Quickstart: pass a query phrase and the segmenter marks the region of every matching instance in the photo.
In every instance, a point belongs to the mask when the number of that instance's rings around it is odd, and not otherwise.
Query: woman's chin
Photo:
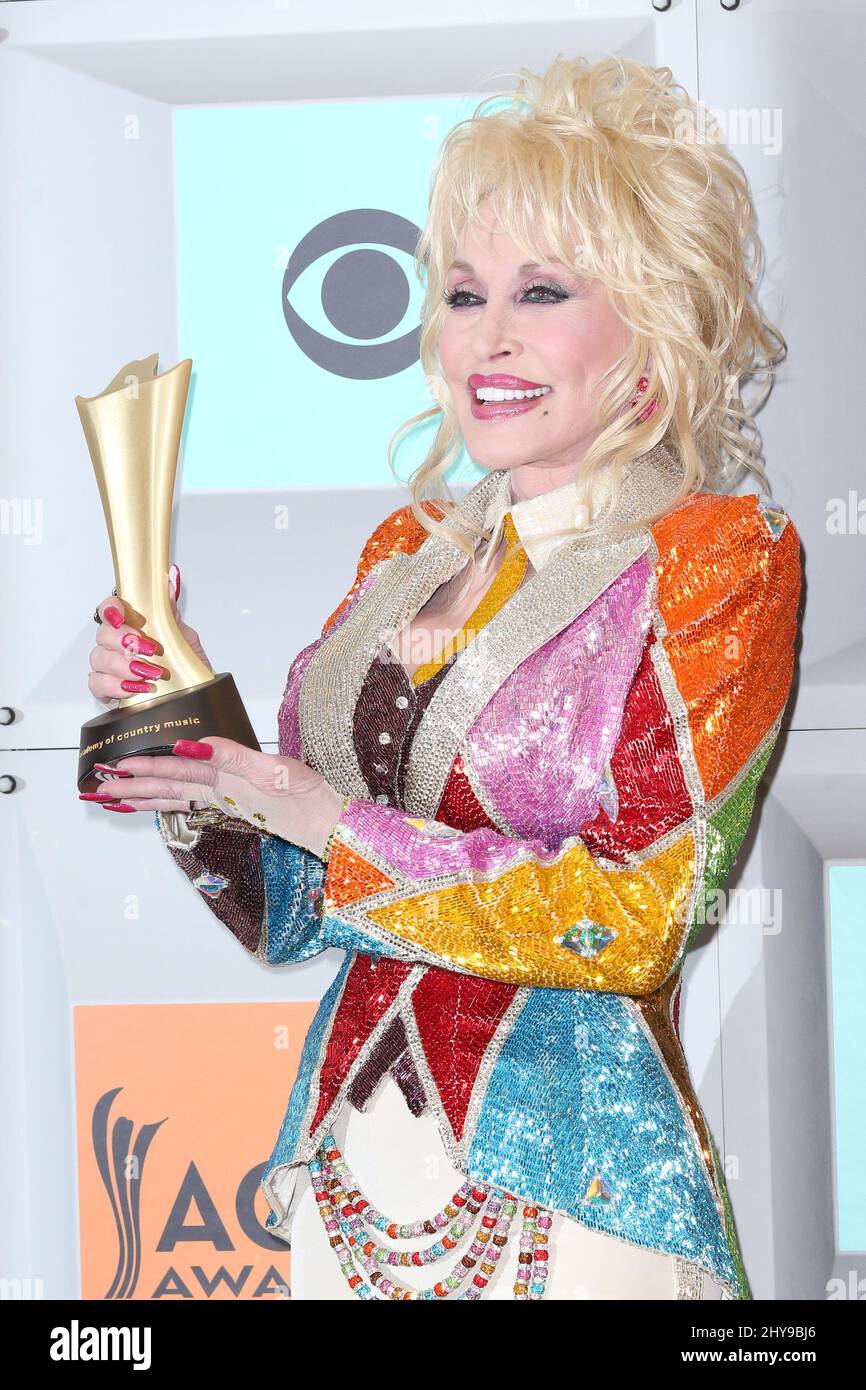
[[[492,450],[488,448],[475,452],[467,443],[466,450],[473,463],[479,467],[488,471],[507,469],[516,469],[537,461],[537,456],[517,452],[513,450]]]

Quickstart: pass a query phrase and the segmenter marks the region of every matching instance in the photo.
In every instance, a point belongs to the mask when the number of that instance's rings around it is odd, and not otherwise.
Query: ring
[[[93,620],[96,623],[101,623],[101,618],[99,615],[99,602],[93,610]],[[117,597],[117,589],[111,589],[116,599]]]

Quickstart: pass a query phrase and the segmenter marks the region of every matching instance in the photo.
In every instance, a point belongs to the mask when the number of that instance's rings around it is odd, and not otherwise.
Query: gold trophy
[[[97,481],[110,542],[117,594],[123,603],[126,623],[140,629],[147,623],[150,635],[162,644],[163,652],[156,657],[170,675],[160,682],[160,694],[133,693],[120,700],[118,706],[87,721],[81,731],[78,790],[93,791],[102,785],[93,763],[112,763],[134,754],[168,754],[177,739],[219,734],[258,751],[259,746],[231,673],[214,674],[188,647],[175,619],[168,594],[169,549],[173,495],[192,361],[188,358],[158,376],[156,354],[127,363],[100,394],[91,398],[75,397]]]

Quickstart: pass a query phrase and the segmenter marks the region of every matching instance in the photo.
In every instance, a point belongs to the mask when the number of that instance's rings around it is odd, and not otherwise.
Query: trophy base
[[[260,748],[231,673],[221,673],[202,685],[160,696],[128,708],[109,710],[94,717],[82,726],[78,772],[78,791],[91,792],[104,787],[104,780],[92,769],[95,763],[111,764],[136,754],[157,755],[170,753],[178,738],[193,740],[214,736],[229,738],[258,752]]]

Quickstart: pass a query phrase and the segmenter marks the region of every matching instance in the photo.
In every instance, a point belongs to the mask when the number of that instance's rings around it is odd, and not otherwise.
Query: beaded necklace
[[[308,1164],[315,1198],[330,1243],[349,1286],[363,1300],[385,1299],[398,1301],[442,1299],[456,1293],[458,1299],[476,1300],[481,1297],[506,1247],[519,1201],[513,1194],[482,1183],[464,1182],[448,1203],[431,1217],[405,1224],[397,1223],[383,1214],[363,1195],[331,1133]],[[552,1215],[542,1207],[525,1205],[523,1216],[514,1299],[538,1300],[544,1295],[549,1266],[547,1244]],[[472,1243],[444,1278],[425,1290],[404,1286],[388,1278],[380,1266],[423,1266],[448,1257],[481,1213]],[[441,1238],[416,1251],[396,1251],[377,1242],[369,1232],[379,1230],[393,1239],[406,1240],[442,1232]],[[480,1260],[480,1265],[467,1288],[459,1290]]]

